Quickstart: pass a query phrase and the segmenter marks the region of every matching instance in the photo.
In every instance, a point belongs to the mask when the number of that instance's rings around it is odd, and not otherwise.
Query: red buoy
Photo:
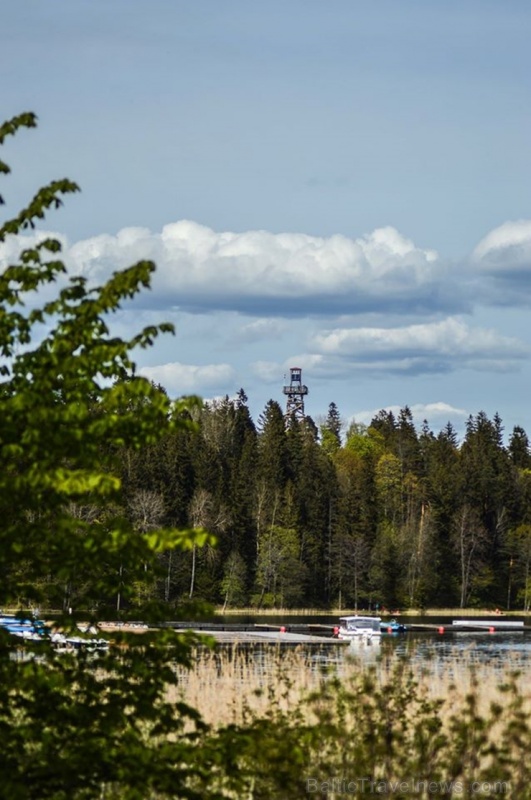
[[[281,626],[280,628],[280,632],[283,633],[287,632],[286,631],[286,627],[285,626]]]
[[[445,630],[443,626],[442,626],[438,628],[438,633],[440,634],[444,634]]]

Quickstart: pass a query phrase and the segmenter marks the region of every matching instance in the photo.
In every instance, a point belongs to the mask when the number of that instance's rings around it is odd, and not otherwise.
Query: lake
[[[339,663],[345,658],[353,656],[369,662],[394,657],[399,657],[414,665],[421,667],[430,665],[430,669],[451,668],[453,664],[481,665],[505,672],[507,668],[531,673],[531,630],[515,631],[497,631],[493,633],[482,631],[448,632],[442,634],[435,629],[420,632],[413,629],[401,634],[385,634],[368,644],[362,641],[356,641],[350,645],[323,648],[321,652],[315,652],[313,657],[317,663]],[[219,625],[235,626],[264,625],[279,626],[318,625],[335,626],[339,617],[330,615],[303,616],[278,614],[273,616],[229,615],[215,617],[215,623]],[[451,618],[434,616],[420,617],[396,617],[399,621],[409,625],[450,625]],[[516,616],[503,618],[503,620],[521,620],[525,618]]]

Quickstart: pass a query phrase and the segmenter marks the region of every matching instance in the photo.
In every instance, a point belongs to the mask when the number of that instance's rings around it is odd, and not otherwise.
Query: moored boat
[[[337,634],[338,638],[350,640],[359,637],[372,638],[381,636],[381,618],[379,617],[353,615],[340,618],[340,625]]]
[[[73,636],[51,631],[42,620],[21,618],[11,615],[0,614],[0,628],[8,633],[25,641],[49,641],[55,649],[77,650],[81,649],[102,651],[108,649],[109,644],[107,640],[102,638]]]
[[[402,633],[407,631],[407,626],[393,618],[393,619],[387,621],[383,619],[380,624],[381,631],[385,633]]]
[[[40,640],[45,636],[46,632],[43,623],[39,620],[26,619],[17,617],[13,615],[6,615],[2,614],[0,617],[0,628],[17,637],[27,640]]]

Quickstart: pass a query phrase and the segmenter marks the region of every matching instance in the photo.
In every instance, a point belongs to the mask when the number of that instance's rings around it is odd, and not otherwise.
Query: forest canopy
[[[462,442],[450,423],[436,433],[425,424],[417,431],[408,406],[398,413],[380,411],[368,427],[354,423],[344,432],[334,403],[318,428],[311,418],[287,418],[278,401],[270,399],[256,424],[252,419],[243,388],[235,397],[206,402],[191,414],[198,428],[164,436],[158,444],[122,455],[124,496],[127,512],[135,523],[200,525],[215,533],[219,546],[163,558],[165,579],[152,584],[152,595],[170,602],[185,597],[198,597],[218,605],[269,607],[413,608],[470,606],[529,610],[531,599],[531,460],[527,434],[516,426],[505,445],[502,419],[480,412],[468,419]]]
[[[137,375],[132,351],[150,346],[158,334],[172,334],[171,325],[148,326],[127,342],[113,335],[107,317],[149,283],[155,264],[144,261],[113,275],[103,287],[88,286],[85,277],[66,276],[59,241],[42,237],[21,252],[19,263],[7,266],[1,277],[2,416],[0,421],[3,465],[2,605],[136,616],[146,607],[173,608],[184,600],[204,600],[220,606],[397,608],[437,606],[486,606],[529,610],[531,603],[531,458],[527,433],[517,425],[505,442],[502,418],[480,412],[468,419],[461,443],[450,423],[436,433],[425,424],[418,430],[407,405],[396,415],[382,409],[367,427],[352,421],[346,430],[334,401],[318,426],[310,417],[288,416],[276,400],[270,399],[256,422],[251,417],[244,388],[234,396],[203,403],[197,398],[171,400],[164,389]],[[58,180],[41,189],[24,210],[1,225],[0,241],[25,233],[79,187],[69,180]],[[23,114],[1,127],[1,140],[37,123],[33,114]],[[43,287],[57,285],[57,297],[39,305]],[[175,532],[198,530],[210,531],[200,539]]]
[[[311,419],[286,418],[278,402],[270,400],[255,425],[242,389],[235,398],[203,403],[196,398],[170,399],[164,389],[137,375],[132,353],[171,331],[170,325],[148,326],[126,341],[112,334],[109,316],[148,285],[155,265],[144,260],[114,275],[102,286],[89,286],[83,277],[67,275],[58,240],[43,236],[26,248],[23,235],[79,187],[65,178],[41,188],[22,211],[0,225],[0,244],[15,236],[22,249],[0,274],[0,452],[0,607],[16,607],[21,618],[39,610],[49,613],[51,630],[77,631],[82,617],[95,624],[112,615],[159,622],[195,599],[230,605],[418,605],[457,602],[529,607],[531,547],[531,467],[527,434],[516,427],[505,447],[501,418],[470,417],[462,444],[450,425],[436,435],[425,426],[418,434],[407,406],[397,416],[381,411],[367,428],[353,423],[343,439],[338,409],[333,403],[319,429]],[[244,724],[211,728],[183,698],[180,674],[193,664],[195,638],[167,629],[143,633],[117,632],[101,660],[87,647],[62,653],[49,638],[23,645],[0,627],[0,795],[11,800],[53,800],[272,797],[299,796],[305,772],[319,764],[324,776],[344,767],[338,737],[351,744],[367,775],[387,764],[392,739],[402,767],[438,769],[441,775],[469,773],[468,752],[478,748],[468,732],[479,722],[473,704],[446,738],[438,733],[428,759],[424,732],[440,731],[438,702],[426,703],[409,677],[398,674],[378,690],[368,675],[350,692],[332,681],[313,701],[318,713],[316,725],[305,721],[302,704],[290,715],[274,704],[265,718],[249,717]],[[529,746],[510,714],[527,730],[515,689],[495,774],[514,777]],[[0,125],[0,144],[21,129],[36,127],[36,117],[28,112]],[[369,696],[373,705],[362,709],[366,727],[353,739],[347,707],[360,722],[359,699]],[[414,700],[422,711],[407,722],[402,703]],[[369,735],[381,729],[376,750]],[[483,743],[484,753],[493,753],[488,737]],[[9,174],[9,166],[0,160],[0,173]],[[499,710],[490,710],[499,725]]]

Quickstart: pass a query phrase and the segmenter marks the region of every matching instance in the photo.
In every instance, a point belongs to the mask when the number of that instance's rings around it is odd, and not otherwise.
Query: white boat
[[[338,638],[349,640],[359,637],[364,637],[368,639],[381,636],[381,618],[370,616],[346,616],[340,618],[340,625],[337,634]]]
[[[12,615],[0,614],[0,628],[11,634],[25,641],[50,641],[55,649],[77,650],[82,649],[93,651],[108,650],[109,644],[106,639],[92,637],[66,636],[59,632],[52,632],[45,625],[43,621],[36,619],[22,619]]]

